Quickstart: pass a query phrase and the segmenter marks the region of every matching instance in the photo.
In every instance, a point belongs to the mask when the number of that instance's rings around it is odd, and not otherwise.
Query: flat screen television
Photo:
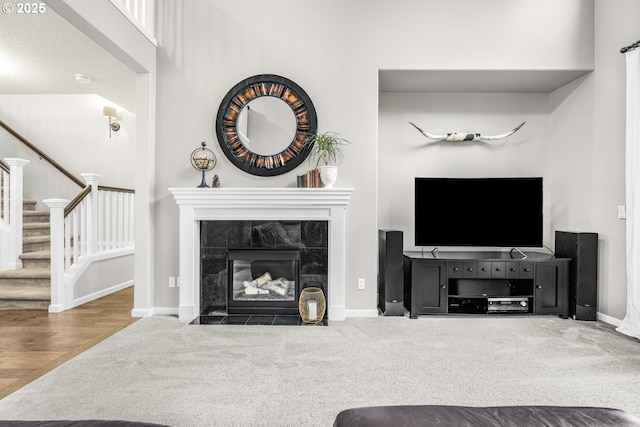
[[[427,178],[417,177],[415,181],[415,246],[527,247],[543,247],[543,186],[541,177],[501,178]]]

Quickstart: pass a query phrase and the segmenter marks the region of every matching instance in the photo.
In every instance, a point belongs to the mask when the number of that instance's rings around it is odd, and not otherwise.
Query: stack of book
[[[314,168],[313,170],[309,170],[303,175],[297,176],[297,187],[302,188],[317,188],[322,186],[320,178],[319,170]]]

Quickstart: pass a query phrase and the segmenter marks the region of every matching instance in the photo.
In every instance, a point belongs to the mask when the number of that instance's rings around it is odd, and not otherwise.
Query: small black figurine
[[[217,174],[213,176],[212,183],[212,188],[220,188],[220,180]]]

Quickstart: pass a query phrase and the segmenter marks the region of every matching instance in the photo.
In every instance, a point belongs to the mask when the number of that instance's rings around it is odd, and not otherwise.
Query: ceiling
[[[114,104],[135,114],[135,73],[48,7],[45,13],[26,15],[4,13],[0,15],[0,94],[97,94]],[[75,74],[82,74],[91,77],[91,84],[82,84],[76,81]]]

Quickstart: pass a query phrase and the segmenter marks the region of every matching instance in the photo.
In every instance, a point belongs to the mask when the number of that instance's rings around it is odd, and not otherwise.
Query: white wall
[[[347,211],[348,223],[346,304],[349,310],[372,310],[376,304],[378,176],[378,152],[393,142],[378,140],[378,69],[589,69],[593,68],[593,2],[582,0],[553,1],[507,0],[442,2],[435,0],[401,0],[392,2],[344,1],[301,2],[293,0],[274,0],[267,4],[258,0],[219,2],[200,0],[182,2],[158,1],[158,48],[157,159],[155,245],[155,306],[176,307],[178,302],[177,291],[166,286],[168,276],[176,276],[178,269],[177,227],[178,211],[166,188],[198,185],[198,173],[189,165],[188,156],[204,139],[217,155],[220,162],[213,171],[220,176],[223,187],[294,186],[295,177],[304,167],[283,176],[268,178],[253,177],[233,168],[216,145],[214,119],[220,102],[228,90],[239,81],[254,74],[273,73],[288,77],[303,87],[316,105],[320,130],[339,131],[354,143],[347,148],[337,185],[354,187],[355,191]],[[528,138],[529,143],[516,148],[524,153],[537,145],[548,151],[535,132],[547,126],[540,112],[541,100],[513,100],[492,99],[493,113],[470,112],[466,117],[475,122],[448,121],[444,126],[485,126],[490,115],[496,127],[481,129],[489,133],[519,124],[519,113],[498,117],[499,105],[505,100],[517,106],[516,111],[532,119],[519,138]],[[408,128],[403,118],[396,129],[389,128],[385,132],[400,135],[402,139],[420,144],[420,135]],[[430,99],[417,99],[416,122],[438,106]],[[367,289],[357,291],[357,280],[366,278]],[[536,174],[546,174],[546,166],[534,166]],[[397,209],[410,209],[408,201]],[[444,152],[447,159],[456,153]],[[452,100],[459,106],[464,100]]]

